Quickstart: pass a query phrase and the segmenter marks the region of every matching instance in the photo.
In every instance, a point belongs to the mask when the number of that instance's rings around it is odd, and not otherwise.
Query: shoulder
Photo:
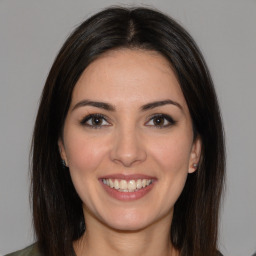
[[[5,255],[6,256],[42,256],[42,253],[41,255],[38,249],[37,244],[33,244],[21,250]]]

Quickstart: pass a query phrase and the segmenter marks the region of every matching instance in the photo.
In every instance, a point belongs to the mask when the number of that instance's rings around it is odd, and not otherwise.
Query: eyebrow
[[[72,108],[72,111],[80,107],[89,106],[91,106],[107,110],[108,111],[115,111],[116,109],[114,106],[108,103],[102,102],[93,101],[89,100],[83,100],[79,102]],[[157,101],[143,105],[140,109],[143,111],[149,110],[157,107],[166,105],[170,104],[175,106],[179,108],[179,109],[183,111],[183,109],[181,105],[178,102],[168,99],[167,100]]]
[[[73,111],[78,108],[81,107],[87,106],[91,106],[103,109],[110,111],[115,111],[115,107],[113,105],[106,103],[102,102],[98,102],[89,100],[83,100],[79,102],[72,108],[72,112]]]
[[[141,109],[141,110],[145,111],[151,109],[161,106],[163,106],[169,104],[173,105],[177,107],[181,110],[183,111],[183,109],[181,105],[178,102],[168,99],[167,100],[159,101],[154,102],[150,103],[147,104],[142,106]]]

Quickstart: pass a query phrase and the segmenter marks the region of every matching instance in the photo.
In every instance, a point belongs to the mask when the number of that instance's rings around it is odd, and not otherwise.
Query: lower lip
[[[148,186],[137,191],[131,192],[122,192],[115,189],[111,188],[110,187],[106,185],[101,181],[101,183],[106,192],[112,197],[118,200],[124,201],[128,201],[137,200],[143,197],[149,193],[153,187],[154,186],[154,182],[149,185]]]

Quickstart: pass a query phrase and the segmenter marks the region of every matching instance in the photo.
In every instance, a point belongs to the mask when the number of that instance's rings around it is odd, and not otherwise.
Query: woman
[[[44,88],[34,130],[33,143],[32,182],[33,215],[37,243],[26,249],[10,255],[45,255],[49,256],[78,255],[132,255],[213,256],[219,255],[217,248],[219,209],[224,179],[225,162],[223,133],[219,108],[211,78],[202,55],[190,35],[172,19],[156,11],[143,8],[109,8],[93,16],[80,25],[67,40],[60,51],[51,69]]]

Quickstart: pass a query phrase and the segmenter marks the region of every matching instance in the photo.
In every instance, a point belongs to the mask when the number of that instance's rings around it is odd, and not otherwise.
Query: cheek
[[[152,154],[154,157],[155,163],[157,163],[157,168],[159,168],[159,184],[162,184],[158,188],[158,194],[163,196],[158,198],[160,204],[163,205],[162,211],[167,212],[173,207],[181,194],[187,179],[189,162],[190,154],[190,145],[189,141],[180,138],[170,138],[156,144],[154,151]]]
[[[182,191],[188,175],[190,155],[192,143],[192,137],[186,135],[190,133],[176,133],[162,140],[158,140],[158,141],[152,149],[151,153],[154,158],[155,163],[157,163],[157,167],[160,171],[159,172],[160,178],[162,182],[162,188],[167,193],[165,198],[169,198],[171,200],[170,204],[174,204],[177,199]]]
[[[72,178],[74,182],[82,181],[87,183],[89,176],[93,176],[97,172],[98,168],[106,157],[107,148],[106,145],[107,145],[104,141],[100,136],[91,136],[87,134],[83,131],[77,129],[73,131],[67,131],[65,141],[65,149],[69,167]]]
[[[69,133],[66,137],[65,145],[71,178],[75,188],[82,201],[93,208],[95,197],[98,193],[96,184],[97,182],[97,172],[102,162],[106,156],[106,147],[104,147],[104,143],[98,138],[88,136],[84,136],[84,133],[75,132],[73,133]]]
[[[172,136],[156,143],[154,147],[151,147],[153,152],[152,153],[152,154],[158,163],[160,165],[161,165],[163,170],[169,172],[167,173],[174,172],[172,173],[183,171],[187,172],[188,170],[190,155],[191,145],[191,141],[190,139],[183,136]]]
[[[90,172],[94,171],[101,162],[105,155],[106,150],[101,140],[94,137],[83,136],[85,134],[80,135],[77,131],[77,133],[71,134],[67,137],[66,144],[66,150],[69,166],[71,171],[74,170],[84,173],[85,172]]]

